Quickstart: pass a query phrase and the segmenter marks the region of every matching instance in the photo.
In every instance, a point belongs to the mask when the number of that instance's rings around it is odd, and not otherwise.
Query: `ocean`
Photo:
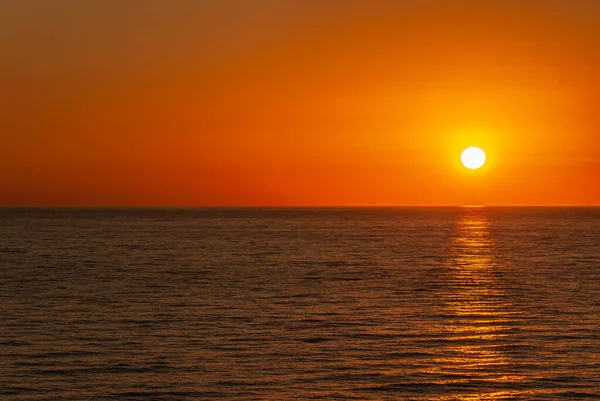
[[[13,400],[509,400],[600,399],[600,208],[456,208],[0,208],[0,399]]]

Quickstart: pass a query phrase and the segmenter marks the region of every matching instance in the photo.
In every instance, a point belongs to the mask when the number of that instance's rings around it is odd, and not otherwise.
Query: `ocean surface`
[[[13,400],[329,400],[506,400],[600,399],[600,208],[445,208],[71,209],[0,208],[0,399]]]

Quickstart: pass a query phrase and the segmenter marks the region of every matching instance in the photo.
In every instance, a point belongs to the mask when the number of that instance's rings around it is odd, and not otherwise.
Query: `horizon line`
[[[246,208],[250,209],[285,208],[496,208],[500,207],[509,208],[509,207],[522,208],[528,207],[533,208],[574,208],[578,207],[583,208],[587,208],[600,207],[600,204],[545,204],[541,205],[521,204],[503,204],[481,205],[474,204],[456,205],[445,204],[435,205],[422,205],[417,204],[413,205],[0,205],[0,209],[15,208],[86,208],[90,209],[129,208],[178,208],[182,209],[203,208],[207,209],[228,208]]]

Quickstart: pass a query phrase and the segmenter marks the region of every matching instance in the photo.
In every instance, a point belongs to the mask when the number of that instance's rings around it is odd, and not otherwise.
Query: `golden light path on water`
[[[448,378],[436,384],[456,386],[464,385],[469,389],[466,393],[454,394],[450,397],[440,399],[482,400],[503,399],[526,394],[514,390],[516,384],[523,381],[525,377],[519,374],[517,363],[504,351],[514,343],[512,331],[516,324],[519,313],[508,301],[503,289],[504,285],[498,277],[498,273],[501,266],[497,263],[496,246],[487,215],[486,208],[474,207],[465,207],[456,224],[451,242],[451,252],[448,267],[447,287],[442,296],[444,311],[448,316],[444,324],[437,328],[438,332],[450,340],[441,348],[434,369],[430,372]],[[510,386],[511,391],[503,390],[503,384]]]

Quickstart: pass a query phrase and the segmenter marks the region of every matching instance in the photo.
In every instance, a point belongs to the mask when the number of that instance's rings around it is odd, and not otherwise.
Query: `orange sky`
[[[600,1],[434,0],[380,1],[336,0],[314,1],[178,1],[63,0],[59,2],[26,0],[0,3],[0,205],[445,205],[468,204],[513,205],[600,205]],[[469,171],[459,165],[460,150],[471,145],[483,147],[490,160],[483,170]]]

